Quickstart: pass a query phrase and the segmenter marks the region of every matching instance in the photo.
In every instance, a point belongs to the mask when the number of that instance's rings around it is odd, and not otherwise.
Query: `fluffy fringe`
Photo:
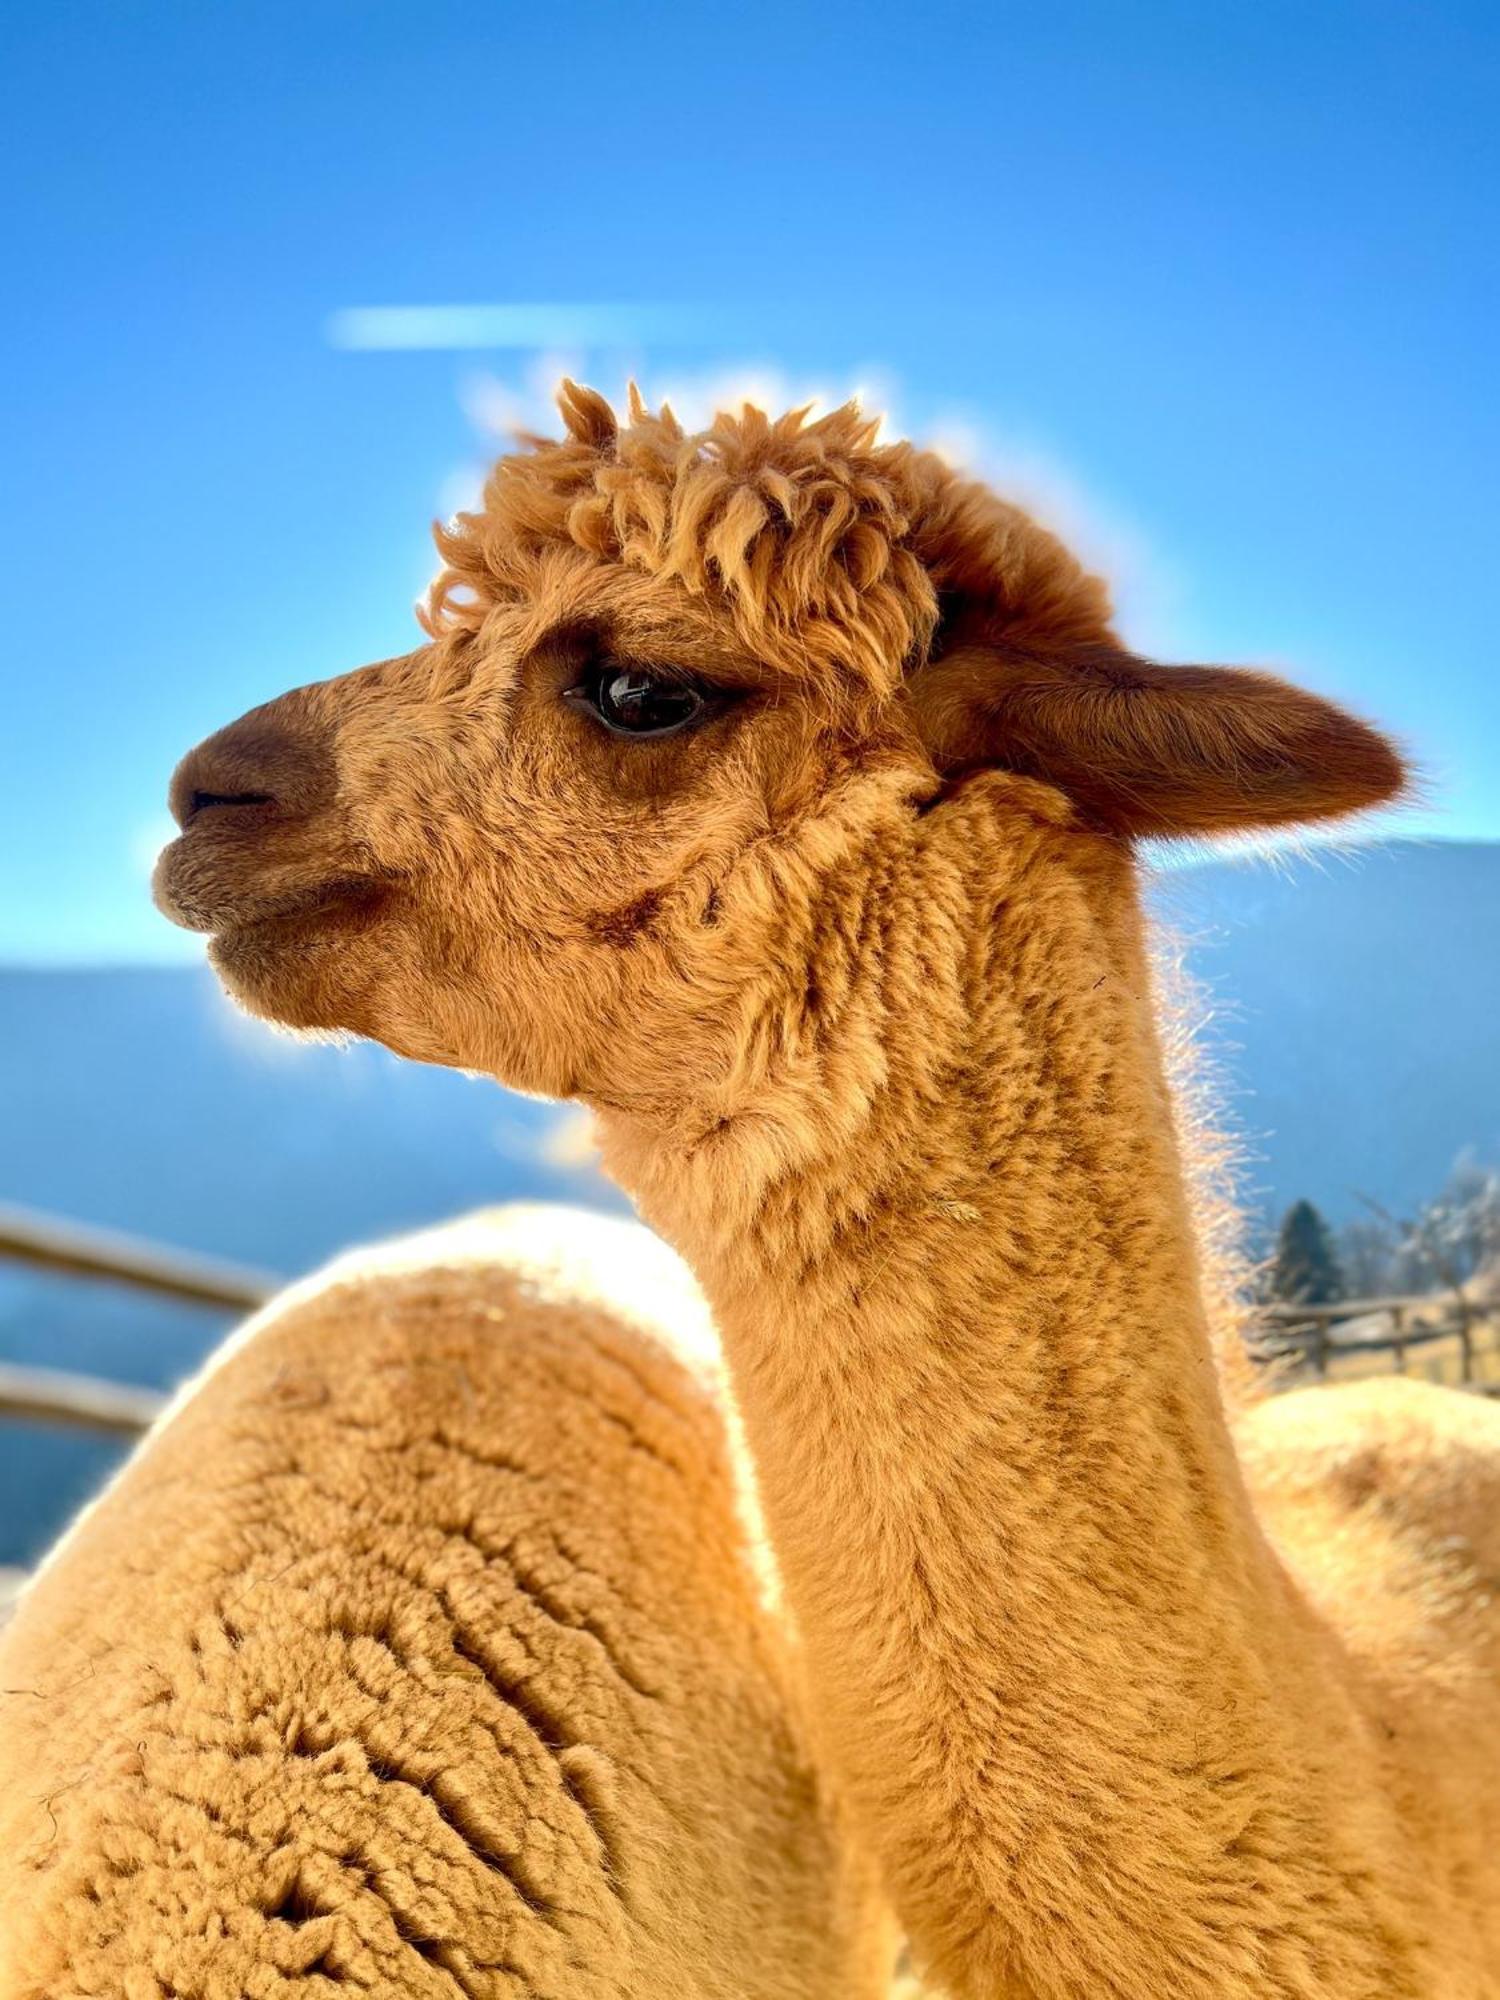
[[[492,470],[480,509],[434,531],[443,566],[421,616],[430,634],[476,630],[493,607],[523,598],[541,557],[559,545],[672,582],[729,617],[741,646],[766,673],[843,696],[853,690],[883,700],[931,646],[941,621],[970,596],[1026,624],[1042,617],[1055,637],[1095,638],[1108,620],[1107,595],[1055,538],[1020,511],[908,443],[877,443],[879,424],[852,401],[818,418],[805,406],[774,419],[752,405],[719,413],[703,432],[686,432],[668,405],[652,413],[632,386],[626,423],[596,391],[566,381],[558,398],[566,433],[560,441],[528,436]]]

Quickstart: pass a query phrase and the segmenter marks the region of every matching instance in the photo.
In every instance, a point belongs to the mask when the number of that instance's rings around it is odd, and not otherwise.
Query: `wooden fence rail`
[[[116,1282],[200,1304],[250,1310],[265,1302],[283,1282],[272,1274],[152,1244],[126,1234],[84,1226],[20,1206],[0,1203],[0,1256],[56,1272]]]
[[[65,1371],[0,1364],[0,1415],[23,1421],[52,1423],[131,1437],[148,1429],[168,1399],[156,1391]]]

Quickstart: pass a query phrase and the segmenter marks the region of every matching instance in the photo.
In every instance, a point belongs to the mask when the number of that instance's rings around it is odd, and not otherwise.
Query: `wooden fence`
[[[113,1282],[193,1304],[248,1312],[264,1302],[284,1282],[271,1274],[154,1245],[120,1233],[86,1227],[19,1206],[0,1203],[0,1258],[69,1276]],[[156,1391],[58,1370],[0,1364],[0,1415],[133,1436],[148,1428],[167,1400]]]
[[[1500,1351],[1494,1309],[1457,1292],[1341,1301],[1319,1306],[1273,1303],[1258,1308],[1254,1348],[1267,1361],[1289,1362],[1318,1379],[1346,1378],[1356,1372],[1408,1372],[1408,1363],[1439,1355],[1454,1359],[1455,1385],[1500,1394]],[[1389,1357],[1385,1368],[1357,1367],[1363,1357]]]

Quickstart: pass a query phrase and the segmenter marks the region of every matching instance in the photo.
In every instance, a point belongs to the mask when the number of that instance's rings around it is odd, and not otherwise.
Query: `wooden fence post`
[[[1326,1380],[1328,1372],[1329,1346],[1329,1324],[1326,1317],[1319,1315],[1312,1320],[1314,1363],[1316,1372],[1320,1378]]]

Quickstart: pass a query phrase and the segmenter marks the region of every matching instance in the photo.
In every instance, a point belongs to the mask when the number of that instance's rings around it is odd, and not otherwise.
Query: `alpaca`
[[[31,1584],[0,1653],[0,1993],[7,1999],[194,2000],[356,1990],[386,1999],[728,1999],[883,1995],[893,1955],[886,1920],[809,1752],[795,1673],[755,1571],[755,1547],[717,1403],[706,1315],[681,1265],[639,1225],[564,1211],[520,1208],[345,1259],[268,1307],[179,1404]]]
[[[1500,1993],[1499,1411],[1415,1384],[1298,1394],[1235,1417],[1218,1388],[1181,1140],[1163,1073],[1139,904],[1137,840],[1304,824],[1375,806],[1400,792],[1402,763],[1382,737],[1324,701],[1250,670],[1156,666],[1121,645],[1102,584],[1027,516],[857,413],[725,414],[696,436],[633,397],[624,422],[595,393],[564,385],[565,434],[499,460],[479,510],[438,533],[443,564],[417,651],[278,698],[200,745],[172,781],[181,834],[158,866],[160,907],[211,938],[210,957],[242,1005],[297,1028],[337,1028],[594,1108],[606,1165],[697,1273],[718,1321],[809,1679],[821,1749],[848,1793],[923,1967],[963,2000],[1480,2000]]]

